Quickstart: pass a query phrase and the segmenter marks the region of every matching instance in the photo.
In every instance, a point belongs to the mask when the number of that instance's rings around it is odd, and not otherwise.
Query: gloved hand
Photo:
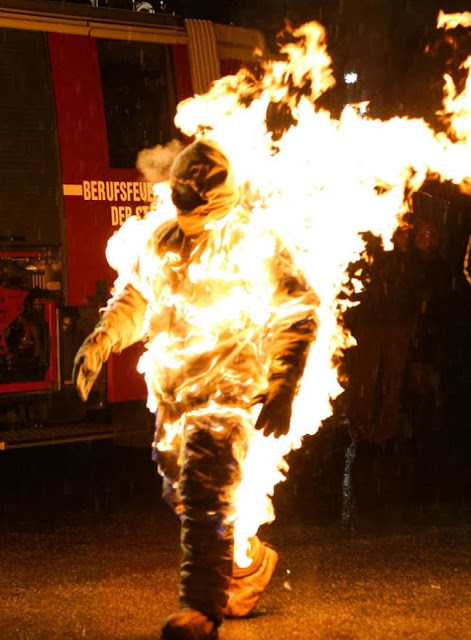
[[[77,352],[75,357],[72,375],[72,379],[82,400],[86,401],[93,385],[99,374],[104,363],[108,359],[112,346],[112,342],[109,336],[103,331],[96,331],[87,337]]]
[[[276,384],[276,387],[269,390],[267,394],[255,400],[254,404],[258,401],[263,401],[264,403],[255,426],[256,430],[263,430],[263,435],[268,436],[272,434],[277,438],[288,433],[290,425],[293,397],[293,393],[291,389]]]

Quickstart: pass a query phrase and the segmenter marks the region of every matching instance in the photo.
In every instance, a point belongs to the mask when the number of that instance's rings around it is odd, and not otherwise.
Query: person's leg
[[[174,511],[180,517],[182,508],[179,486],[180,474],[180,465],[179,458],[181,454],[182,437],[181,430],[177,422],[173,423],[166,421],[167,413],[163,407],[157,414],[155,432],[152,447],[152,457],[157,465],[157,470],[162,478],[162,496],[165,501]]]
[[[260,541],[258,537],[253,537],[251,541],[249,555],[252,561],[248,567],[242,568],[234,564],[228,592],[228,599],[225,611],[226,618],[240,618],[248,616],[252,613],[274,574],[278,561],[278,554],[271,546],[264,542]]]
[[[181,465],[180,488],[182,503],[182,556],[180,582],[180,611],[169,618],[162,631],[162,637],[166,640],[189,637],[204,640],[217,637],[217,627],[221,624],[226,607],[228,590],[232,574],[233,548],[234,495],[241,478],[240,457],[247,435],[239,415],[205,413],[201,410],[187,414]]]

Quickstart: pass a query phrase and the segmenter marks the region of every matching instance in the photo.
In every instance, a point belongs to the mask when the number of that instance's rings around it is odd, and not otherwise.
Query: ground
[[[3,484],[0,536],[0,639],[8,640],[158,640],[160,624],[176,607],[178,595],[179,524],[158,495],[159,484],[144,461],[139,471],[134,467],[134,486],[129,485],[130,471],[121,466],[120,480],[110,477],[106,493],[97,476],[81,479],[81,492],[69,484],[58,491],[58,478],[66,472],[57,470],[39,491],[38,485]],[[440,516],[416,523],[379,520],[374,514],[356,519],[347,529],[338,518],[318,524],[306,521],[300,514],[292,513],[263,528],[262,535],[277,547],[281,558],[275,577],[251,619],[225,622],[220,631],[221,640],[311,639],[316,640],[387,640],[400,638],[414,640],[471,639],[471,523],[465,514],[446,519]],[[146,459],[125,451],[116,461]],[[22,461],[37,460],[39,454],[29,453]],[[41,453],[44,460],[53,461],[52,454]],[[11,469],[10,480],[19,479]],[[109,499],[103,507],[105,493]]]

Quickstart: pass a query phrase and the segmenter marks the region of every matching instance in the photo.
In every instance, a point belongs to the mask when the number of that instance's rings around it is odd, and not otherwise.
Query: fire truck
[[[171,141],[177,134],[173,121],[178,102],[192,95],[204,93],[214,80],[254,61],[254,50],[264,51],[264,35],[256,30],[160,14],[73,4],[28,0],[1,0],[0,5],[0,183],[0,449],[4,449],[105,438],[117,438],[149,433],[151,416],[146,412],[144,383],[135,368],[142,348],[131,348],[110,359],[86,405],[79,400],[70,377],[76,350],[98,320],[100,308],[106,304],[115,275],[104,259],[107,240],[130,215],[142,215],[148,208],[152,187],[135,167],[138,151]]]

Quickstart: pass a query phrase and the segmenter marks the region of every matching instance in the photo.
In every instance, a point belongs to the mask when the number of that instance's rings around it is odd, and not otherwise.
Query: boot
[[[251,541],[251,545],[250,556],[254,558],[251,564],[248,568],[240,568],[235,565],[228,593],[228,601],[226,606],[225,615],[228,618],[239,618],[248,616],[255,608],[262,594],[269,583],[277,566],[278,558],[278,554],[272,547],[255,537]]]
[[[202,613],[194,609],[189,608],[185,608],[169,616],[162,627],[160,640],[217,640],[218,636],[217,625]]]

